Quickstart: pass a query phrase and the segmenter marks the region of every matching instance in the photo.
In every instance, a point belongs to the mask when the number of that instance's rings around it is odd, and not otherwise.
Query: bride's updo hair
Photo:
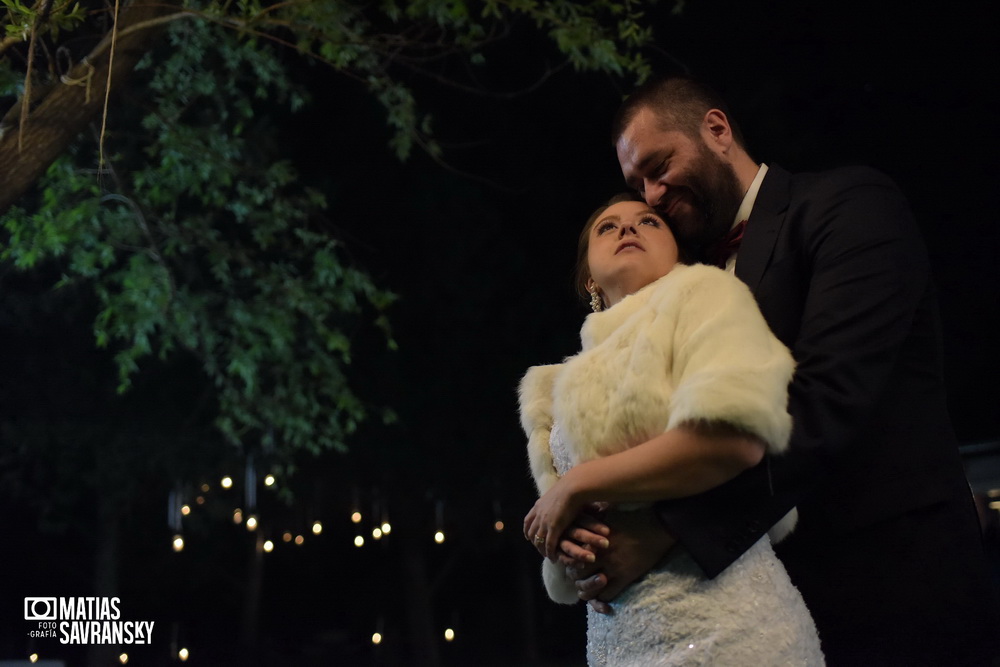
[[[588,260],[589,243],[591,228],[605,211],[614,204],[629,201],[644,202],[643,198],[635,192],[624,192],[614,196],[599,207],[589,216],[578,239],[578,248],[576,265],[574,277],[574,284],[577,294],[588,304],[591,296],[587,290],[587,282],[591,277]],[[678,262],[683,263],[690,263],[690,254],[678,243]]]

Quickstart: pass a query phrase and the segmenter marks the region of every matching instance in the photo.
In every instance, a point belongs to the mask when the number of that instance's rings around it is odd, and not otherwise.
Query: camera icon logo
[[[24,619],[30,621],[44,621],[57,620],[57,613],[58,607],[55,597],[27,597],[24,599],[25,605],[25,610]]]

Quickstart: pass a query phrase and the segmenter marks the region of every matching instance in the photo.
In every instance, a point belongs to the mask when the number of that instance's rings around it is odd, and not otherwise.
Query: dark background
[[[390,154],[383,113],[355,84],[305,66],[298,73],[316,100],[282,130],[305,181],[325,191],[331,204],[328,222],[377,281],[401,296],[389,312],[399,351],[387,352],[382,338],[364,329],[355,334],[354,382],[365,399],[394,407],[401,419],[389,427],[370,422],[350,444],[352,452],[304,462],[297,509],[282,515],[290,530],[303,530],[315,516],[324,520],[324,533],[298,551],[280,546],[264,560],[255,657],[240,652],[246,586],[252,575],[253,537],[225,520],[234,498],[211,496],[214,515],[193,523],[184,553],[170,552],[163,489],[153,489],[130,509],[119,574],[124,619],[158,620],[155,646],[135,651],[130,664],[161,664],[173,632],[192,648],[192,664],[418,664],[400,637],[414,630],[414,600],[436,633],[453,626],[456,641],[434,640],[445,664],[578,664],[583,653],[583,611],[547,603],[537,579],[538,558],[518,534],[520,520],[534,498],[516,417],[515,386],[528,365],[552,362],[575,351],[584,308],[570,287],[577,233],[591,209],[623,187],[608,133],[610,118],[629,86],[608,76],[561,71],[535,92],[513,97],[470,95],[414,76],[419,103],[429,111],[449,169],[418,153],[402,164]],[[928,245],[943,313],[946,381],[956,430],[962,443],[1000,440],[1000,277],[997,223],[997,21],[987,1],[916,6],[908,3],[689,0],[679,16],[664,8],[650,15],[659,47],[649,54],[658,73],[686,69],[712,83],[730,100],[755,159],[801,172],[846,164],[871,164],[892,176],[908,196]],[[68,412],[107,420],[152,419],[184,414],[183,385],[173,371],[155,367],[131,406],[108,408],[94,389],[112,377],[109,360],[91,350],[87,303],[24,309],[32,324],[5,332],[8,395],[34,392]],[[87,595],[94,558],[92,543],[70,527],[42,530],[32,509],[14,504],[2,513],[3,616],[0,620],[0,659],[24,657],[21,597],[28,595]],[[544,39],[522,25],[509,43],[491,48],[476,78],[492,91],[512,91],[531,83],[557,57]],[[368,516],[376,505],[392,519],[393,535],[357,550],[348,515],[356,500]],[[8,285],[25,304],[41,289],[28,279]],[[84,658],[47,640],[40,647],[73,662]],[[369,636],[380,627],[387,640],[373,649]],[[430,535],[442,526],[446,543],[435,545]]]

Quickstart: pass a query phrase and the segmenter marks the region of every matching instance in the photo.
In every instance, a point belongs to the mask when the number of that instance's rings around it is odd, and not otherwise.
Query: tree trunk
[[[259,629],[260,604],[263,579],[264,552],[263,545],[264,541],[262,531],[257,529],[255,547],[251,555],[246,580],[246,587],[244,591],[244,600],[240,642],[244,665],[252,665],[259,664],[257,657],[257,640]]]
[[[93,595],[97,597],[114,597],[118,595],[118,559],[120,528],[120,512],[114,501],[103,494],[99,500],[98,523],[97,529],[98,535],[94,564]],[[87,648],[87,666],[92,667],[103,667],[117,661],[119,646],[92,644]]]
[[[94,70],[83,64],[77,64],[66,78],[83,82],[89,78],[89,85],[56,84],[44,94],[28,116],[19,145],[18,115],[14,112],[7,115],[15,121],[13,125],[0,127],[0,215],[7,211],[44,173],[47,169],[70,144],[103,110],[111,50],[104,44],[110,40],[109,36],[87,57]],[[115,43],[111,84],[113,88],[120,86],[138,61],[151,47],[155,38],[166,23],[122,35]],[[121,11],[118,24],[119,34],[127,28],[176,11],[168,2],[140,3],[127,4]]]
[[[405,664],[438,667],[441,663],[433,622],[432,592],[427,573],[427,566],[419,535],[408,531],[402,536],[401,561],[404,578],[404,598],[406,606],[407,635],[408,653]]]

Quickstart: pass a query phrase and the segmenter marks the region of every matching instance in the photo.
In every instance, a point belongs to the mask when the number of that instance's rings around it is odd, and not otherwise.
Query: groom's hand
[[[573,523],[563,534],[559,544],[558,559],[567,568],[583,569],[592,564],[596,561],[595,551],[608,548],[609,544],[608,540],[611,530],[600,518],[607,508],[602,504],[594,504],[586,507],[576,518]]]
[[[608,614],[611,608],[605,603],[614,599],[629,585],[644,575],[657,564],[676,542],[666,531],[651,509],[632,511],[609,511],[602,518],[601,528],[609,529],[607,548],[596,548],[593,552],[595,557],[593,563],[576,560],[572,562],[563,561],[571,578],[575,579],[580,598],[588,601],[595,610]]]

